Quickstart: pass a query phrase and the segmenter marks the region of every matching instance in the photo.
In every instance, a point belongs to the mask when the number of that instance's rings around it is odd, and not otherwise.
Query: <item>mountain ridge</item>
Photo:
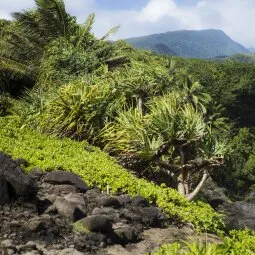
[[[125,39],[128,43],[137,48],[147,49],[155,52],[159,54],[180,56],[190,58],[214,58],[220,56],[229,56],[233,55],[237,53],[247,53],[250,51],[242,45],[236,42],[229,37],[226,33],[221,30],[215,29],[207,29],[205,30],[184,30],[172,31],[144,36]]]

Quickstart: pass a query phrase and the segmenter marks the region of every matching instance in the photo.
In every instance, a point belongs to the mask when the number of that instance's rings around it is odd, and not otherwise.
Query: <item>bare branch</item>
[[[186,195],[186,197],[188,200],[189,201],[190,201],[196,196],[203,186],[209,175],[208,171],[206,170],[204,170],[202,179],[201,180],[197,186],[193,191],[192,193]]]

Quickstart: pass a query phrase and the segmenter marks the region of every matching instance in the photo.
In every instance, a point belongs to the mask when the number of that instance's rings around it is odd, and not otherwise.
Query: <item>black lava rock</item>
[[[149,206],[149,202],[144,198],[142,196],[138,195],[139,196],[134,196],[136,197],[132,198],[132,204],[133,206],[137,206],[148,207]]]
[[[92,215],[94,216],[89,216],[79,221],[89,230],[89,231],[94,232],[108,233],[112,231],[112,226],[110,218],[106,216],[102,215]]]
[[[116,209],[121,207],[121,205],[118,199],[114,197],[108,196],[104,196],[106,197],[102,197],[98,199],[97,198],[97,203],[98,207],[109,207],[116,208]]]
[[[8,155],[4,153],[0,152],[0,179],[2,186],[1,184],[0,190],[1,188],[0,195],[2,192],[0,203],[4,203],[9,201],[8,200],[11,198],[17,198],[28,199],[36,195],[36,187],[35,183],[31,177],[21,169],[17,163]],[[3,196],[3,192],[6,192],[5,196]]]
[[[89,188],[87,184],[77,175],[73,173],[62,171],[58,170],[58,171],[51,172],[45,175],[44,181],[49,183],[57,185],[60,184],[69,184],[73,185],[77,188],[82,192],[85,193]]]

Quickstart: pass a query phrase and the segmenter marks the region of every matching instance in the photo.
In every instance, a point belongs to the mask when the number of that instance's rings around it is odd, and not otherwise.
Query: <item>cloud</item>
[[[77,16],[78,18],[78,22],[83,23],[87,20],[86,19],[90,13],[98,11],[97,10],[96,1],[94,0],[64,0],[66,8],[71,14]]]
[[[142,22],[156,22],[160,20],[162,18],[168,16],[178,16],[178,13],[179,11],[174,1],[170,0],[151,0],[147,6],[143,8],[140,14],[139,15],[138,20]]]
[[[113,38],[125,38],[145,35],[154,33],[158,33],[175,30],[186,29],[208,29],[210,28],[221,29],[227,33],[232,38],[248,47],[255,45],[255,33],[252,32],[252,27],[255,22],[255,0],[202,0],[198,1],[192,5],[177,5],[177,0],[150,0],[150,2],[139,11],[117,11],[97,12],[97,19],[101,22],[96,24],[95,29],[95,34],[100,34],[102,31],[100,24],[103,23],[103,27],[108,29],[117,24],[121,24],[121,31]]]
[[[96,20],[93,31],[98,36],[103,36],[112,26],[120,25],[121,29],[112,39],[126,38],[182,29],[205,29],[212,28],[221,29],[227,33],[232,38],[248,47],[255,46],[255,33],[253,33],[253,24],[255,24],[255,0],[193,0],[183,1],[181,5],[179,0],[149,0],[144,6],[139,9],[114,9],[109,8],[105,9],[99,5],[98,0],[64,0],[68,11],[73,15],[77,16],[79,22],[84,23],[89,13],[96,12]],[[8,13],[32,7],[34,0],[0,0],[0,17],[5,18],[10,17]]]

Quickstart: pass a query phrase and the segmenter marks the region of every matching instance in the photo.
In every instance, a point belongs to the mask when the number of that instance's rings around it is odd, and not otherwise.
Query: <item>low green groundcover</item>
[[[240,231],[231,231],[229,237],[224,237],[220,243],[206,243],[196,242],[192,243],[192,242],[188,243],[188,242],[168,244],[163,245],[157,252],[153,253],[153,255],[255,255],[255,233],[247,229]]]

